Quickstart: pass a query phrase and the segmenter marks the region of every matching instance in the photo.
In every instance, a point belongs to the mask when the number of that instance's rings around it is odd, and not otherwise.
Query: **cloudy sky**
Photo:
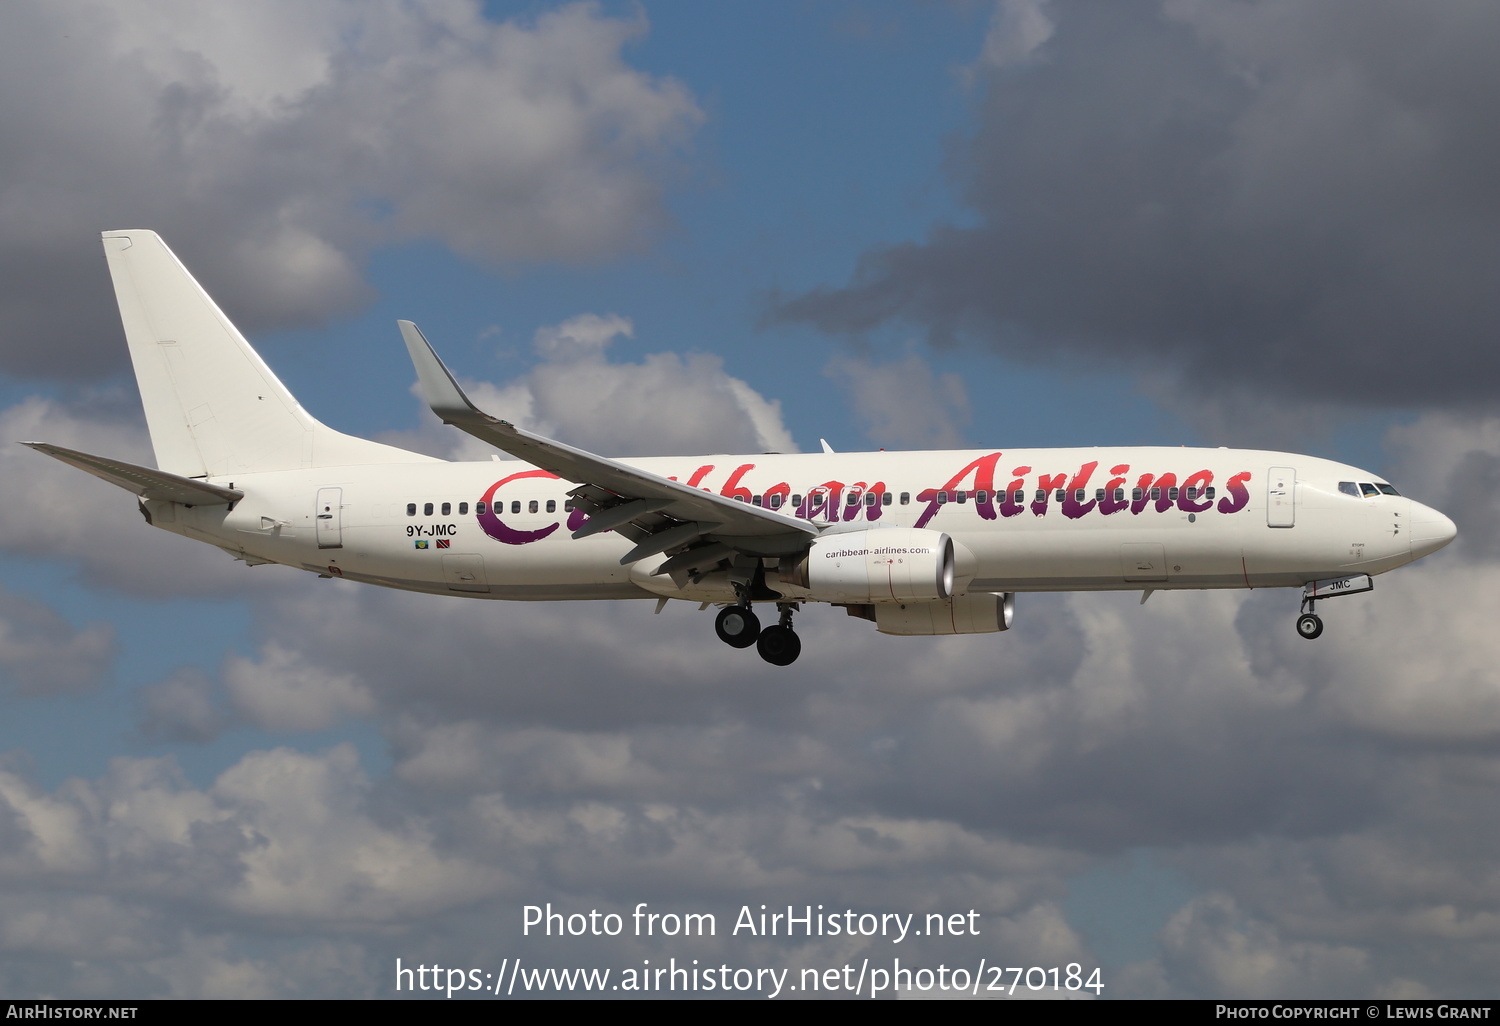
[[[402,964],[639,967],[671,960],[800,971],[856,963],[1101,967],[1105,996],[1495,996],[1500,942],[1500,633],[1493,628],[1500,513],[1500,8],[1488,0],[1302,0],[606,2],[17,0],[0,11],[0,546],[0,990],[13,996],[391,996]],[[1184,444],[1279,447],[1365,465],[1458,521],[1458,542],[1337,609],[1316,645],[1295,637],[1296,593],[1020,596],[1015,630],[975,639],[895,639],[825,608],[802,613],[803,659],[785,671],[725,648],[693,605],[512,605],[399,594],[231,559],[143,524],[129,496],[11,443],[28,438],[151,462],[97,233],[132,226],[159,230],[313,413],[335,427],[453,458],[489,457],[422,409],[393,320],[416,319],[485,407],[608,454],[975,445]],[[980,912],[981,936],[922,940],[728,937],[737,910],[765,903],[881,913]],[[689,939],[522,936],[524,905],[717,914],[720,936]]]

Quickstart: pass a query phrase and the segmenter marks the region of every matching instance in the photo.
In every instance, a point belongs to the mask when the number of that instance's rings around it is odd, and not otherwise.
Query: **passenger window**
[[[790,501],[795,506],[801,506],[803,497],[799,494],[793,494]]]
[[[846,506],[852,508],[858,506],[860,503],[860,494],[856,491],[851,491],[846,497]]]
[[[1168,497],[1169,501],[1176,501],[1179,497],[1179,490],[1177,486],[1173,486],[1168,488]]]
[[[417,507],[415,503],[408,503],[406,508],[407,516],[415,516],[417,511]]]
[[[1038,489],[1035,494],[1035,501],[1039,503],[1046,501],[1048,493],[1044,490]]]
[[[1185,498],[1190,501],[1196,500],[1197,496],[1197,491],[1196,487],[1187,487],[1185,490]]]
[[[521,502],[518,500],[513,500],[511,504],[511,514],[519,514],[521,511]]]
[[[740,495],[734,495],[734,500],[738,502],[744,503],[745,501],[744,497]]]
[[[987,502],[989,497],[988,495],[988,491],[982,489],[975,492],[975,501],[982,504]]]
[[[874,507],[879,500],[879,496],[873,492],[866,493],[864,502],[866,507]]]
[[[452,506],[448,501],[441,504],[441,514],[445,516],[451,515]]]
[[[1205,491],[1204,495],[1206,499],[1211,500],[1215,499],[1215,488],[1212,486],[1208,486]]]
[[[539,512],[539,504],[537,500],[530,500],[528,504],[528,512],[534,514]]]
[[[1066,489],[1056,489],[1056,501],[1060,503],[1064,501],[1066,497]]]
[[[458,507],[458,512],[461,516],[467,514],[468,510],[468,502],[461,502]]]
[[[1374,497],[1379,495],[1379,490],[1375,488],[1373,484],[1365,482],[1360,482],[1360,487],[1364,497]]]
[[[893,495],[888,492],[883,492],[881,495],[882,506],[887,506],[891,505],[893,501]]]
[[[938,491],[937,499],[939,504],[946,504],[948,500],[948,494],[946,490]]]
[[[1074,495],[1075,501],[1080,503],[1084,501],[1086,490],[1079,488],[1081,489],[1076,489]]]
[[[1152,487],[1150,494],[1151,500],[1156,501],[1161,499],[1161,487]]]
[[[486,504],[484,501],[480,501],[475,504],[475,512],[479,515],[484,515],[486,512]]]
[[[556,512],[556,500],[550,499],[546,501],[546,512],[551,513]]]
[[[1025,500],[1025,492],[1021,489],[1017,489],[1013,494],[1013,502],[1017,505],[1023,504]]]
[[[768,496],[767,502],[771,509],[779,509],[783,502],[783,498],[778,492]]]
[[[955,493],[956,502],[963,504],[967,502],[967,492],[964,490],[960,490]]]
[[[424,503],[423,511],[425,516],[432,516],[434,509],[432,502]]]
[[[762,496],[757,494],[757,495],[752,496],[752,505],[757,506],[757,507],[762,506],[763,500]]]
[[[902,492],[900,496],[900,502],[902,505],[906,505],[910,503],[910,492]]]
[[[1143,489],[1139,488],[1135,488],[1132,492],[1132,501],[1139,501],[1143,499],[1144,495]]]
[[[1121,487],[1117,487],[1114,491],[1114,501],[1119,502],[1124,501],[1125,490]]]

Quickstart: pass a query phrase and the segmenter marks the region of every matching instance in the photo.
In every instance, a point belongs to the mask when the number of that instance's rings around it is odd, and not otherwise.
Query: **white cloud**
[[[1056,27],[1045,11],[1050,0],[998,0],[982,46],[981,63],[994,68],[1001,68],[1026,62],[1053,36]]]
[[[157,740],[186,741],[206,741],[217,735],[230,721],[228,714],[216,701],[214,682],[200,670],[189,667],[176,672],[164,680],[142,689],[139,695],[141,709],[140,730],[144,736]]]
[[[433,913],[492,892],[505,875],[438,852],[433,835],[419,817],[376,816],[370,807],[372,789],[351,746],[341,746],[317,756],[282,749],[248,753],[204,791],[190,787],[170,760],[115,759],[106,778],[90,783],[74,779],[50,796],[14,773],[0,773],[0,808],[17,832],[0,864],[0,876],[13,882],[23,874],[149,902],[187,901],[247,920],[321,922],[396,922]]]
[[[534,348],[544,358],[530,372],[502,385],[465,380],[464,389],[478,407],[534,431],[610,456],[684,455],[799,451],[782,420],[780,402],[765,398],[743,381],[728,374],[720,357],[704,353],[653,353],[636,362],[610,361],[607,348],[617,337],[635,337],[632,321],[619,315],[582,314],[535,332]],[[492,446],[437,425],[428,413],[416,435],[392,433],[382,437],[385,441],[457,460],[484,460],[496,452]]]
[[[878,364],[869,359],[845,355],[835,356],[824,371],[844,389],[857,416],[865,423],[866,436],[877,445],[904,448],[957,448],[963,445],[963,428],[970,416],[970,403],[962,379],[954,373],[934,374],[930,365],[914,352],[901,360]]]
[[[308,665],[299,654],[273,641],[264,643],[258,662],[233,654],[226,660],[223,670],[224,687],[229,699],[244,718],[258,726],[274,730],[321,730],[345,716],[367,714],[372,708],[371,697],[352,675]]]
[[[430,238],[482,262],[594,261],[642,246],[667,219],[660,197],[703,115],[683,85],[630,68],[622,51],[648,29],[641,10],[617,19],[586,2],[545,10],[530,20],[493,22],[468,0],[419,5],[341,0],[245,5],[107,0],[58,5],[32,1],[5,6],[0,27],[0,294],[10,312],[0,350],[11,369],[79,377],[119,366],[120,353],[89,360],[113,322],[99,271],[97,235],[101,228],[148,227],[159,230],[247,328],[322,320],[368,297],[358,269],[374,245]]]
[[[98,622],[77,631],[51,608],[0,588],[0,684],[20,695],[50,694],[81,690],[97,685],[114,662],[116,651],[113,628]]]
[[[1353,945],[1322,942],[1290,941],[1266,924],[1245,918],[1229,895],[1214,892],[1195,899],[1170,920],[1163,934],[1164,957],[1177,985],[1193,993],[1243,1000],[1273,996],[1285,998],[1329,998],[1371,993],[1371,988],[1387,982],[1373,980],[1367,954]]]
[[[634,337],[633,323],[628,319],[615,314],[604,316],[593,314],[580,314],[558,325],[539,328],[534,337],[534,348],[542,357],[559,362],[575,359],[599,358],[617,336]]]

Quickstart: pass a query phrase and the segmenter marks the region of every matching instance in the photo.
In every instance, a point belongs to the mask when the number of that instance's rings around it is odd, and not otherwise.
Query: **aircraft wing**
[[[40,442],[20,442],[26,446],[48,455],[146,499],[175,502],[187,505],[224,505],[240,500],[244,494],[241,490],[227,488],[161,471]]]
[[[733,500],[532,433],[476,409],[414,323],[402,320],[398,323],[418,376],[423,397],[442,420],[530,464],[582,486],[572,494],[594,507],[590,522],[573,534],[578,538],[614,528],[639,543],[621,561],[624,565],[657,553],[681,550],[681,557],[665,562],[657,573],[691,569],[736,551],[764,555],[800,553],[819,532],[818,527],[782,513]]]

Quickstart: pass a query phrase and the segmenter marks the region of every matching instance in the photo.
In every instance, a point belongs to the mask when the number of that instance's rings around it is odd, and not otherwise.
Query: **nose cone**
[[[1413,501],[1411,505],[1411,552],[1414,559],[1426,556],[1445,546],[1456,537],[1456,526],[1451,519],[1434,509]]]

